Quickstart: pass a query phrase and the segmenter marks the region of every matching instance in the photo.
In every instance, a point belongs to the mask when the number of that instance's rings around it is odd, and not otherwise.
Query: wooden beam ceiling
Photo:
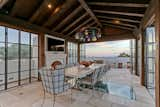
[[[102,26],[102,25],[99,21],[95,15],[92,11],[84,0],[78,0],[80,3],[82,7],[83,5],[83,7],[88,13],[96,22],[101,28]]]
[[[121,18],[116,17],[118,18],[115,17],[111,17],[103,16],[99,16],[97,15],[98,18],[102,18],[107,19],[116,20],[128,22],[136,23],[140,24],[139,23],[142,21],[129,19]]]
[[[81,24],[74,29],[69,33],[66,35],[69,36],[75,32],[80,29],[92,20],[92,18],[90,18],[86,20]]]
[[[16,4],[18,0],[15,0],[15,2],[12,8],[10,15],[13,17],[15,16],[16,12],[17,11],[13,11],[16,9]]]
[[[50,31],[50,30],[40,26],[33,24],[30,23],[23,20],[11,17],[7,15],[0,14],[0,25],[11,27],[17,29],[19,29],[31,32],[38,33],[42,33],[56,36],[57,37],[63,38],[64,39],[68,39],[66,36],[61,33],[53,32],[55,31]],[[79,42],[74,39],[74,38],[70,37],[69,40],[70,41],[77,42]]]
[[[86,13],[84,14],[73,22],[62,31],[62,33],[66,32],[67,31],[77,23],[88,15],[88,13]]]
[[[106,23],[115,24],[120,26],[120,25],[128,27],[136,28],[136,26],[134,25],[123,23],[121,22],[117,24],[116,23],[112,21],[100,20],[101,22]]]
[[[123,15],[130,16],[143,17],[144,15],[145,14],[138,13],[134,13],[122,12],[114,11],[100,10],[93,10],[93,12],[102,13],[110,14],[114,14]]]
[[[155,9],[155,4],[154,0],[151,0],[149,4],[149,6],[146,11],[143,18],[142,19],[140,26],[140,29],[142,29],[146,28],[149,24],[149,23],[153,23],[150,21],[154,21],[155,17],[155,11],[154,13]]]
[[[43,6],[47,6],[46,1],[44,0],[39,7],[33,14],[29,20],[31,23],[35,21],[38,16],[43,8],[45,7]]]
[[[118,28],[125,30],[128,30],[133,31],[133,29],[128,27],[120,26],[114,24],[108,23],[106,23],[102,24],[108,26]]]
[[[105,6],[113,6],[124,7],[128,7],[141,8],[147,8],[148,6],[148,4],[144,4],[130,3],[118,3],[104,2],[87,2],[87,4],[92,5]]]
[[[63,18],[62,22],[52,29],[53,31],[57,31],[58,30],[65,25],[68,21],[68,20],[72,19],[75,15],[83,9],[83,8],[84,7],[80,6],[77,8],[70,14],[64,19]]]

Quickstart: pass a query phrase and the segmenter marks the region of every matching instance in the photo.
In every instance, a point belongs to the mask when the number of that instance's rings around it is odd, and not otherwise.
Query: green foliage
[[[129,57],[131,56],[124,52],[123,53],[119,53],[121,54],[117,57]]]
[[[13,44],[9,46],[8,49],[8,54],[7,55],[9,60],[16,59],[19,57],[19,49],[18,44]],[[20,50],[21,48],[20,55],[21,53],[21,58],[28,58],[30,54],[29,47],[28,45],[20,45]],[[1,59],[3,59],[4,61],[5,57],[5,47],[0,47],[0,55]]]

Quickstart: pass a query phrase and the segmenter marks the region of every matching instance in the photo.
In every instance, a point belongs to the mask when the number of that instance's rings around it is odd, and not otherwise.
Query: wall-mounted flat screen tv
[[[47,38],[47,42],[46,40],[47,44],[47,51],[53,51],[64,52],[64,41],[62,40],[52,38],[48,37]]]

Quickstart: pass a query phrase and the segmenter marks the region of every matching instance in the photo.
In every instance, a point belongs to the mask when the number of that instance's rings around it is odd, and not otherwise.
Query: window
[[[80,44],[80,61],[86,60],[86,49],[85,44]]]
[[[149,27],[146,29],[145,44],[145,81],[146,79],[145,84],[148,90],[153,97],[155,97],[154,92],[155,94],[155,28],[153,27]]]
[[[78,55],[77,53],[78,49],[77,51],[78,45],[76,43],[68,42],[68,64],[75,64],[79,61],[77,59]]]
[[[29,83],[38,79],[38,35],[27,32],[22,31],[14,29],[1,26],[0,27],[0,69],[0,90],[8,89],[9,88],[24,84]],[[32,79],[34,76],[34,80]]]
[[[5,27],[0,26],[0,90],[4,90],[5,88]]]

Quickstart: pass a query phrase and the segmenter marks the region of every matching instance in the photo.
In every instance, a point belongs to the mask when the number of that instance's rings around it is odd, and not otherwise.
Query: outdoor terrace
[[[141,86],[139,81],[140,81],[138,76],[132,75],[128,69],[111,69],[104,75],[103,80],[106,81],[106,80],[115,83],[124,84],[122,85],[132,86],[136,96],[136,100],[130,100],[125,98],[110,94],[100,92],[96,91],[94,97],[92,97],[92,91],[89,89],[85,89],[81,90],[83,91],[73,90],[73,95],[72,102],[71,104],[70,98],[70,94],[67,92],[57,97],[56,104],[55,102],[55,107],[83,107],[81,106],[90,107],[154,107],[154,101],[150,95],[149,94],[145,87]],[[0,93],[0,101],[1,107],[40,107],[42,103],[43,95],[43,91],[41,82],[35,82],[35,83],[17,87]],[[52,107],[52,99],[50,95],[48,93],[45,103],[45,107]]]

